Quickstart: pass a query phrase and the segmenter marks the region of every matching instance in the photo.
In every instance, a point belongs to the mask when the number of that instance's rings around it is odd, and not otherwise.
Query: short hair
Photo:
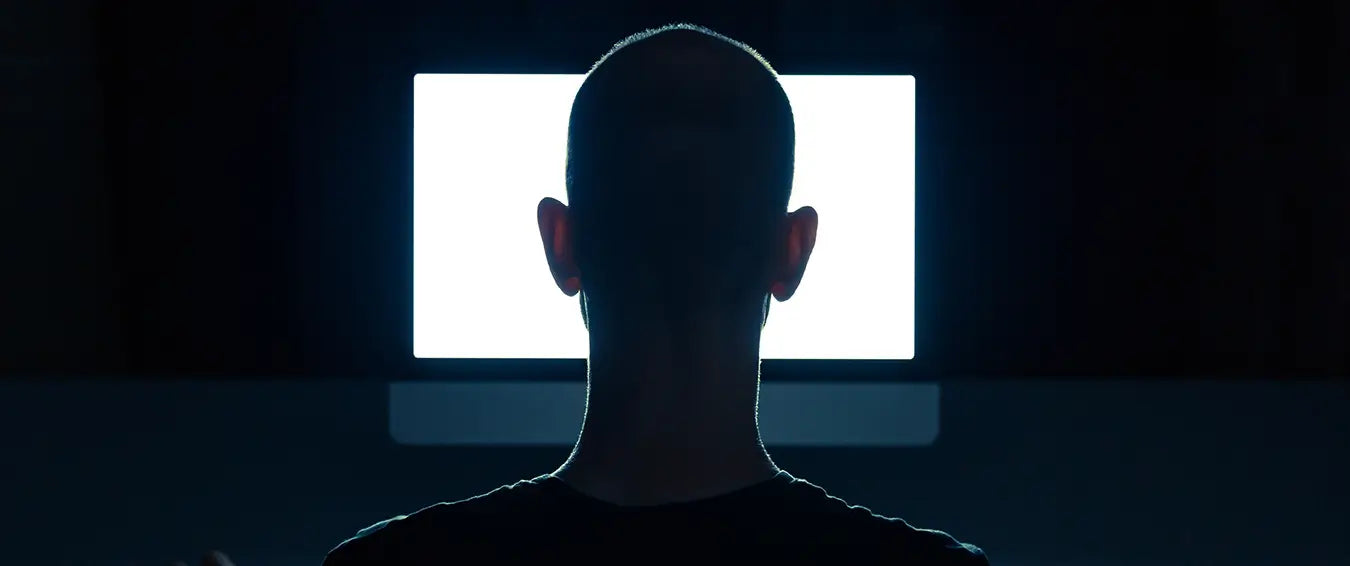
[[[665,302],[678,301],[676,294],[695,301],[747,300],[765,291],[757,277],[765,268],[790,197],[794,162],[795,132],[791,106],[772,66],[751,47],[703,27],[677,24],[635,34],[618,43],[591,68],[576,96],[569,121],[566,174],[567,192],[577,231],[578,255],[589,290],[615,294],[660,292]]]

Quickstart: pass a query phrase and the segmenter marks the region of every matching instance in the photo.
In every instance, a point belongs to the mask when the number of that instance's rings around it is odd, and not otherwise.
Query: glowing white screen
[[[576,298],[563,295],[554,284],[546,264],[536,222],[537,201],[548,195],[566,203],[564,172],[567,124],[572,101],[583,75],[421,74],[414,76],[414,355],[419,358],[586,358],[589,344]],[[909,76],[849,76],[793,75],[780,77],[794,110],[797,140],[795,177],[789,211],[809,204],[820,213],[817,244],[797,294],[787,302],[774,301],[762,339],[762,359],[912,359],[914,347],[914,78]]]

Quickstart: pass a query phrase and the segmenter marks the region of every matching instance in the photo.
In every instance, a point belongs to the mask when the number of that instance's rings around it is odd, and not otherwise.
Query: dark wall
[[[93,367],[119,368],[124,362],[124,322],[119,299],[124,275],[116,257],[117,200],[105,180],[109,165],[105,151],[107,116],[99,73],[98,28],[92,2],[10,2],[0,8],[0,130],[0,267],[0,360],[0,365],[59,366],[72,359],[88,360]]]
[[[1344,8],[1336,4],[1074,2],[975,10],[946,3],[739,3],[737,9],[694,1],[677,10],[599,3],[406,3],[310,2],[291,0],[163,7],[122,3],[35,4],[11,9],[7,79],[8,171],[6,314],[3,366],[27,374],[230,375],[352,375],[427,374],[410,359],[410,74],[420,71],[579,71],[627,32],[679,18],[705,23],[756,44],[783,72],[908,72],[919,76],[919,356],[940,375],[1325,375],[1346,373],[1347,259],[1345,148]]]

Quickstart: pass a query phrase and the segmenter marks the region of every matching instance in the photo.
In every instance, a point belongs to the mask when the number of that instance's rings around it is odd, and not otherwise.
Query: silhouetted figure
[[[816,239],[817,213],[809,206],[787,213],[794,163],[794,124],[789,102],[772,68],[751,48],[702,28],[680,25],[638,34],[623,41],[595,65],[575,98],[569,126],[566,186],[570,207],[546,197],[536,211],[545,255],[557,286],[568,296],[578,295],[590,345],[587,399],[583,429],[571,455],[556,471],[456,503],[443,503],[372,525],[332,550],[324,564],[479,564],[528,560],[586,563],[647,564],[673,560],[814,562],[823,564],[988,565],[984,552],[938,531],[920,529],[845,502],[777,467],[762,445],[757,424],[760,336],[772,298],[789,300],[801,280]]]

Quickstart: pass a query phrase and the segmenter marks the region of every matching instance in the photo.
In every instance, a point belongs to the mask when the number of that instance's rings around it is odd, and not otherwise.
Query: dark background
[[[961,2],[683,2],[678,9],[594,2],[231,2],[16,2],[0,7],[1,208],[0,347],[3,498],[10,563],[120,563],[224,546],[256,564],[305,563],[360,526],[436,499],[466,496],[556,466],[565,449],[432,450],[391,447],[384,431],[384,381],[439,376],[410,358],[411,74],[432,71],[579,72],[624,34],[676,20],[706,24],[754,45],[783,73],[900,72],[918,76],[919,357],[944,387],[942,438],[936,447],[910,450],[783,450],[779,463],[850,500],[976,541],[1003,564],[1331,564],[1345,556],[1347,433],[1347,258],[1347,9],[1343,3]]]
[[[1343,225],[1347,204],[1345,8],[1338,3],[1051,2],[980,6],[948,2],[736,2],[685,2],[670,11],[637,2],[232,2],[170,6],[133,2],[22,3],[6,21],[7,200],[5,228],[16,255],[6,261],[4,365],[23,372],[146,375],[230,374],[370,376],[417,370],[411,356],[411,74],[429,71],[580,72],[626,33],[679,18],[713,26],[757,46],[783,73],[910,72],[918,77],[919,357],[939,375],[1070,375],[1321,376],[1346,374],[1350,235]]]

